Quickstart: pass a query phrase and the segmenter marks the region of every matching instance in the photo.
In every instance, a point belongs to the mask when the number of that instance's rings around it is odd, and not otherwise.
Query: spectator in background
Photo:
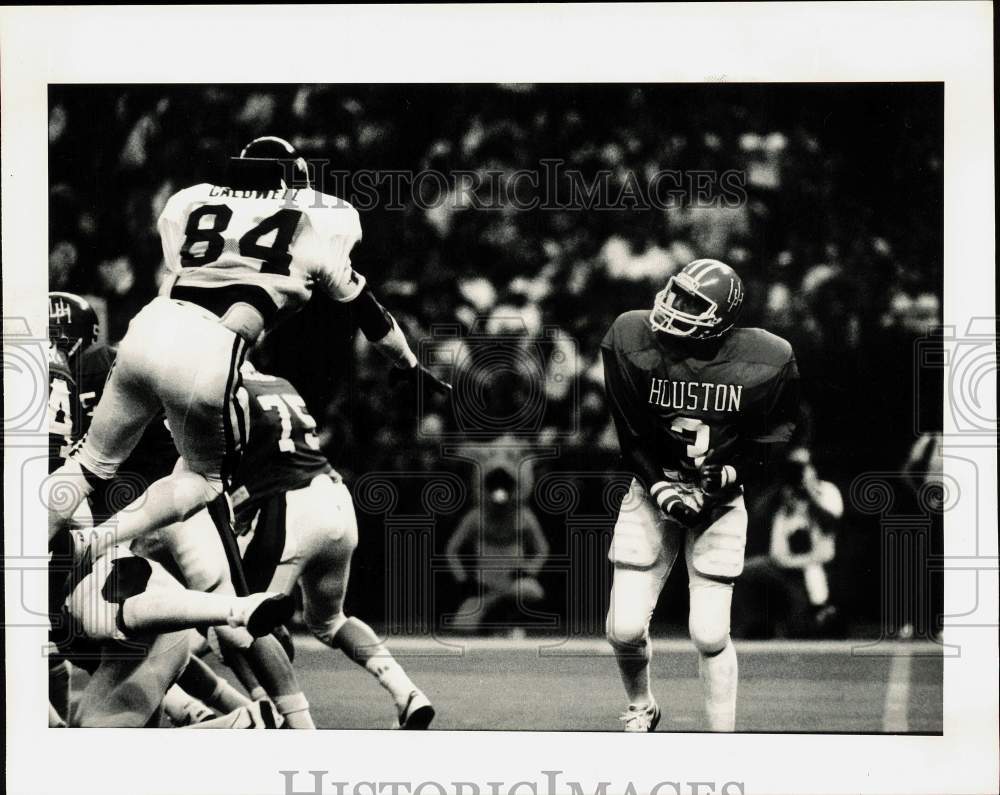
[[[447,557],[454,579],[472,593],[463,601],[451,624],[453,629],[480,634],[489,625],[505,628],[512,637],[523,636],[523,630],[517,623],[525,617],[523,609],[542,600],[544,592],[536,577],[548,558],[549,546],[534,512],[526,505],[515,500],[516,481],[513,474],[505,468],[499,467],[485,474],[482,504],[475,504],[462,519],[447,546]]]
[[[740,588],[751,595],[734,619],[734,633],[742,637],[795,636],[825,634],[834,628],[836,611],[831,603],[827,566],[835,557],[836,548],[835,533],[844,508],[840,490],[833,483],[819,479],[808,449],[801,446],[790,453],[780,475],[778,484],[762,497],[757,509],[770,525],[770,553],[748,559],[740,580]]]

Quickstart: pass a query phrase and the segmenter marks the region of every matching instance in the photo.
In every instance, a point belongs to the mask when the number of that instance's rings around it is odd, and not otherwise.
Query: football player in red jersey
[[[65,460],[71,443],[79,434],[78,384],[75,375],[77,366],[88,349],[97,340],[99,327],[96,314],[87,300],[75,294],[63,292],[49,292],[49,299],[49,438],[49,473],[54,472]]]
[[[72,293],[49,292],[49,346],[48,350],[49,384],[48,417],[49,455],[48,470],[50,474],[64,463],[73,442],[79,434],[78,386],[74,371],[81,358],[98,336],[98,318],[87,300]],[[63,577],[72,567],[72,552],[66,534],[50,540],[49,610],[50,625],[53,629],[58,626],[62,596]],[[68,712],[70,675],[69,663],[59,654],[49,654],[49,726],[64,726]],[[50,629],[50,641],[56,644],[57,636]]]
[[[315,422],[295,387],[283,378],[259,372],[248,362],[241,369],[250,409],[251,430],[247,448],[234,482],[233,500],[244,568],[250,590],[264,590],[291,594],[297,582],[302,588],[304,620],[312,634],[331,649],[338,649],[370,673],[391,696],[396,708],[395,729],[426,729],[436,713],[427,697],[413,682],[371,628],[358,618],[345,615],[344,605],[351,560],[358,541],[358,528],[351,494],[321,451]],[[204,511],[182,524],[174,525],[164,534],[167,547],[194,587],[207,587],[225,571],[226,561],[218,548],[205,543],[211,537],[208,514]]]
[[[732,268],[717,260],[699,259],[682,268],[656,297],[654,309],[627,312],[617,318],[602,343],[607,398],[618,435],[624,467],[634,476],[617,518],[609,556],[615,567],[606,630],[617,659],[629,703],[622,717],[626,731],[653,731],[661,715],[649,685],[650,654],[649,622],[663,586],[680,551],[684,552],[690,587],[689,632],[698,652],[708,723],[712,731],[734,731],[737,684],[737,658],[728,632],[734,579],[742,572],[747,523],[742,484],[765,465],[790,438],[798,415],[798,372],[791,346],[783,339],[761,329],[736,327],[744,292],[742,281]]]

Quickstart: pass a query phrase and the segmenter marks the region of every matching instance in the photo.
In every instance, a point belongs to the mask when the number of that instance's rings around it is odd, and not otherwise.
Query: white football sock
[[[631,645],[617,644],[612,644],[614,649],[622,681],[630,704],[641,706],[649,705],[654,701],[650,686],[649,668],[651,659],[651,646],[648,637],[640,644]]]
[[[731,639],[727,638],[725,647],[715,655],[700,654],[699,659],[699,672],[702,683],[707,716],[710,730],[718,732],[731,732],[735,730],[736,701],[737,697],[738,667],[736,652]]]
[[[294,729],[316,729],[309,710],[309,704],[304,694],[301,691],[297,693],[275,696],[272,700],[279,713],[283,716],[289,728]]]
[[[402,709],[406,704],[411,693],[417,688],[404,670],[388,651],[371,628],[359,619],[352,617],[340,623],[336,632],[325,632],[319,626],[313,629],[314,634],[335,648],[339,648],[351,659],[366,669],[392,697],[398,709]]]
[[[163,710],[174,725],[181,727],[195,724],[201,721],[214,717],[213,711],[195,697],[190,695],[179,686],[175,684],[169,688],[164,697],[162,703]]]

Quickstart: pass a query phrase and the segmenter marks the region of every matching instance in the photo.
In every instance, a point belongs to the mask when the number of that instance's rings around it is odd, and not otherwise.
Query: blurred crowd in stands
[[[932,85],[582,85],[66,86],[50,90],[50,286],[95,298],[110,340],[120,339],[132,315],[155,294],[164,270],[155,221],[169,194],[188,185],[218,179],[227,158],[253,137],[270,132],[288,138],[314,165],[314,182],[360,207],[364,237],[352,259],[424,352],[453,379],[472,416],[452,417],[387,389],[383,363],[356,341],[349,313],[321,299],[270,335],[258,360],[297,384],[323,429],[324,450],[349,479],[371,471],[431,470],[442,466],[441,441],[482,446],[502,437],[533,449],[558,446],[558,455],[538,458],[535,472],[612,470],[616,444],[603,396],[598,342],[617,313],[646,305],[674,271],[698,256],[724,259],[740,272],[748,289],[742,324],[762,326],[790,339],[799,361],[808,416],[797,441],[822,477],[846,494],[861,471],[901,469],[920,432],[941,429],[941,381],[915,369],[914,345],[941,323],[943,91]],[[878,619],[879,549],[877,520],[855,512],[847,499],[830,591],[858,622]],[[567,552],[558,517],[549,516],[532,494],[520,494],[521,503],[534,506],[554,559]],[[649,188],[664,171],[672,175],[670,201],[649,201]],[[838,594],[838,567],[857,579]],[[770,543],[765,531],[749,542],[763,553]],[[443,465],[469,474],[458,455]],[[462,511],[442,521],[449,531],[460,523]],[[374,176],[363,185],[355,178],[362,169]]]

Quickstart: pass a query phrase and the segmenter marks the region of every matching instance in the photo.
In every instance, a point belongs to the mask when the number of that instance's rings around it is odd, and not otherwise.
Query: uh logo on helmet
[[[77,295],[65,292],[49,292],[49,341],[69,358],[79,355],[98,339],[99,325],[96,313],[88,301]]]
[[[710,259],[698,259],[689,264],[671,278],[664,289],[657,294],[649,320],[654,331],[695,339],[707,339],[720,337],[732,329],[739,315],[743,300],[744,290],[742,280],[730,266],[718,260]]]

